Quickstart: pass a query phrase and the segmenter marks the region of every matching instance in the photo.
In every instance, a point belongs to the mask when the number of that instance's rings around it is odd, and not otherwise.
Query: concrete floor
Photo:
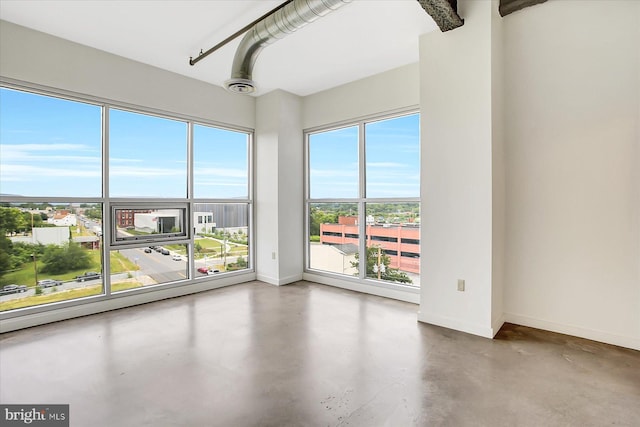
[[[0,403],[70,403],[71,426],[475,426],[640,426],[640,352],[577,338],[506,324],[495,341],[416,322],[416,305],[304,282],[282,287],[254,282],[222,289],[4,334],[0,338]]]

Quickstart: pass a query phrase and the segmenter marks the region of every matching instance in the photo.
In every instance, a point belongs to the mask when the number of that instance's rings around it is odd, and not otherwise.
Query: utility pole
[[[32,255],[34,262],[34,271],[35,285],[37,286],[38,282],[37,267],[37,256],[35,251]],[[31,210],[31,222],[32,228],[31,230],[33,243],[35,243],[34,227],[34,223],[33,210]]]
[[[37,265],[37,257],[35,251],[32,255],[34,262],[34,270],[35,284],[37,287],[38,282]]]

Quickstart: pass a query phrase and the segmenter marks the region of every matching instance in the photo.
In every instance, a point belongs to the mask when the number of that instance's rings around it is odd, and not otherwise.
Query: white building
[[[157,211],[146,213],[135,213],[134,220],[134,226],[136,231],[148,233],[167,233],[174,229],[182,229],[181,218],[182,211],[177,209],[163,209]]]
[[[34,228],[32,235],[32,243],[35,244],[50,245],[48,244],[61,245],[69,241],[70,237],[70,227],[66,226],[59,226],[57,227],[48,227]]]
[[[53,217],[48,219],[48,223],[63,227],[66,226],[77,226],[77,218],[75,214],[70,213],[62,211],[64,212],[56,212]]]
[[[196,233],[213,233],[216,227],[216,222],[214,222],[213,215],[211,212],[193,212],[193,226]]]

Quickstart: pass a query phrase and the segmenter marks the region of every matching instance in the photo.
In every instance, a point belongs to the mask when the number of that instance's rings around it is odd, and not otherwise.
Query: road
[[[119,250],[120,253],[139,266],[139,270],[131,273],[134,278],[141,275],[149,276],[156,283],[167,283],[186,279],[188,276],[188,264],[184,256],[180,261],[173,260],[172,255],[163,255],[159,252],[153,251],[150,253],[145,253],[143,248],[136,248],[134,249],[123,249]],[[72,289],[93,286],[103,283],[101,279],[83,281],[82,282],[72,281],[64,282],[55,288],[58,290],[68,290]],[[195,261],[196,276],[201,277],[206,275],[198,272],[197,268],[204,266],[212,267],[223,263],[223,259],[219,258],[209,258]],[[31,286],[27,292],[4,295],[0,296],[0,302],[35,295],[35,289]],[[129,272],[124,272],[111,275],[111,282],[116,283],[129,277]],[[226,263],[233,263],[237,261],[237,257],[233,256],[226,256]],[[43,288],[43,293],[51,293],[53,288]],[[41,280],[47,277],[40,277]]]
[[[55,287],[58,291],[79,288],[83,288],[97,285],[102,283],[102,279],[96,279],[92,280],[88,280],[83,282],[72,281],[64,282],[60,285]],[[34,287],[29,287],[27,291],[22,293],[17,293],[0,296],[0,302],[36,295]],[[127,277],[127,273],[118,273],[111,276],[112,282],[123,279]],[[52,292],[53,288],[54,287],[42,288],[44,294]]]
[[[159,252],[153,251],[150,253],[145,253],[143,248],[130,249],[120,250],[120,253],[139,266],[141,268],[137,272],[138,275],[145,275],[149,276],[158,283],[163,283],[182,280],[188,277],[187,270],[187,263],[184,259],[180,261],[172,260],[172,255],[163,255]]]

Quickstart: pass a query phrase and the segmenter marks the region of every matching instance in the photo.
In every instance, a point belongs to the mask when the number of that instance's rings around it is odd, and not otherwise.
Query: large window
[[[183,286],[252,269],[250,245],[252,212],[251,185],[251,135],[249,131],[226,128],[160,113],[121,107],[110,103],[33,92],[16,87],[1,87],[0,92],[0,307],[1,317],[18,316],[25,310],[44,310],[56,307],[109,298],[127,293],[144,292],[155,287]]]
[[[109,109],[109,193],[110,197],[165,198],[169,197],[182,198],[187,197],[187,123],[170,119],[115,109]]]
[[[249,167],[249,139],[247,134],[208,126],[194,125],[194,197],[203,198],[247,199],[249,194],[249,184],[247,171]]]
[[[7,89],[0,89],[0,170],[1,194],[6,195],[52,197],[100,197],[102,193],[101,169],[102,165],[101,107],[94,105]]]
[[[420,285],[419,256],[420,213],[419,114],[413,113],[396,116],[366,120],[339,128],[313,130],[307,133],[307,196],[306,200],[308,241],[307,250],[307,270],[319,273],[340,274],[365,281],[415,287]]]

